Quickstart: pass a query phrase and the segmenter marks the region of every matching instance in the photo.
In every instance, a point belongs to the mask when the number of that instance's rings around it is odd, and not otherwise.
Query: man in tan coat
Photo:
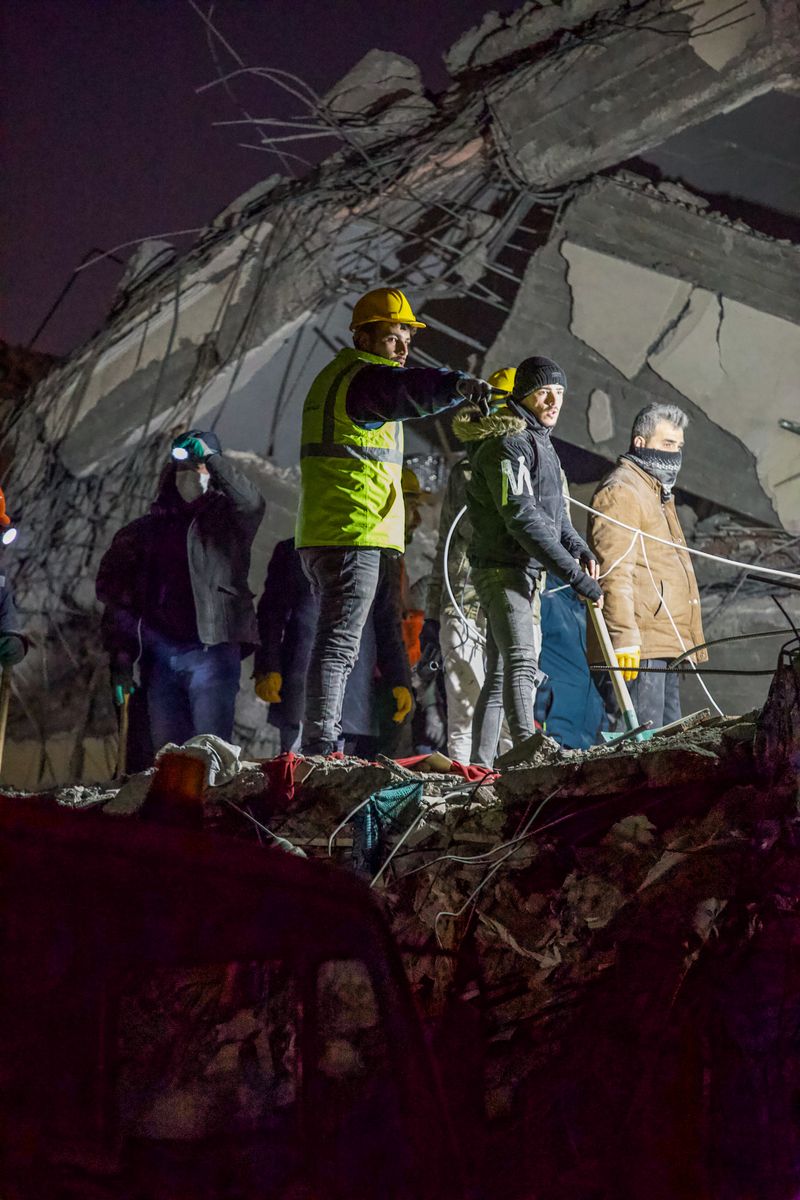
[[[637,534],[600,516],[590,516],[589,545],[599,561],[605,599],[604,613],[612,642],[639,720],[657,727],[678,719],[681,715],[678,674],[640,673],[639,667],[665,667],[668,661],[704,640],[698,590],[690,554]],[[685,546],[672,492],[681,466],[687,415],[676,406],[652,402],[637,415],[633,424],[630,450],[619,458],[613,471],[601,482],[591,503],[597,511],[638,531]],[[602,652],[589,630],[588,651],[590,664],[603,663]],[[704,661],[708,654],[699,650],[695,660]],[[600,690],[608,694],[607,676],[600,676],[606,683]],[[606,708],[613,711],[613,701],[606,700]]]

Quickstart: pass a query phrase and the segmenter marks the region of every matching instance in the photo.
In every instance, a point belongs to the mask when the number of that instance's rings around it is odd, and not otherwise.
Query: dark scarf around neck
[[[658,481],[661,486],[662,502],[668,501],[671,497],[682,463],[682,451],[673,452],[644,448],[633,448],[621,457],[630,461]]]

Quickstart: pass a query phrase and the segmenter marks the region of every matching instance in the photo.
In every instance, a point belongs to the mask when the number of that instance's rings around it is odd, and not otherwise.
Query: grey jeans
[[[492,766],[497,750],[501,724],[505,713],[514,747],[518,745],[534,732],[534,700],[541,640],[541,624],[534,620],[533,606],[537,580],[522,568],[506,567],[487,568],[473,568],[472,581],[486,617],[486,665],[485,678],[476,706],[473,721],[472,762]]]
[[[341,735],[341,718],[346,682],[358,657],[363,630],[378,586],[381,552],[379,548],[311,547],[299,549],[303,570],[320,602],[318,621],[307,673],[302,747],[305,753],[329,754],[334,750]]]

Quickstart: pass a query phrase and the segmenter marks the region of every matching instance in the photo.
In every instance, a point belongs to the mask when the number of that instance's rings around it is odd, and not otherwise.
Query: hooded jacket
[[[175,630],[187,630],[189,640],[208,645],[240,642],[246,655],[258,640],[251,592],[248,585],[251,546],[264,510],[264,498],[229,459],[215,453],[206,462],[211,479],[207,493],[187,506],[175,487],[175,468],[171,463],[162,474],[160,490],[148,514],[119,529],[100,564],[96,584],[97,599],[106,606],[102,623],[103,644],[114,662],[130,662],[157,646],[159,639],[176,640]],[[182,612],[169,611],[177,602]],[[174,549],[173,558],[164,548]]]
[[[589,529],[590,542],[598,558],[602,572],[611,571],[603,582],[605,619],[614,648],[640,647],[641,659],[669,659],[704,641],[699,594],[690,555],[659,542],[635,538],[629,530],[592,514]],[[592,499],[592,507],[623,524],[685,547],[673,496],[664,503],[660,481],[623,456],[610,474],[602,481]],[[587,633],[587,651],[590,663],[603,663],[602,652],[590,626]],[[708,659],[707,651],[701,650],[694,656],[699,663]]]
[[[570,584],[580,595],[596,600],[602,592],[598,584],[589,577],[575,559],[593,560],[594,556],[570,522],[563,492],[561,465],[547,429],[515,401],[509,400],[506,406],[487,417],[480,417],[477,409],[470,407],[457,415],[453,424],[454,433],[467,449],[472,474],[467,486],[467,507],[473,530],[467,553],[472,567],[517,566],[535,573],[545,571]]]

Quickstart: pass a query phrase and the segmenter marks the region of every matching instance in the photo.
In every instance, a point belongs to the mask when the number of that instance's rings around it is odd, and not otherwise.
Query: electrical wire
[[[460,908],[454,911],[442,910],[437,913],[434,920],[434,933],[440,948],[442,943],[438,933],[438,925],[441,918],[448,916],[456,919],[462,915],[504,863],[512,856],[516,848],[515,843],[500,860],[493,864],[485,877],[469,895]],[[531,826],[548,802],[561,792],[566,785],[562,784],[542,800],[525,824],[516,840],[517,845],[521,837],[539,831],[531,831]]]
[[[687,649],[675,623],[666,601],[657,586],[651,570],[644,543],[645,538],[719,562],[747,570],[753,569],[752,565],[694,549],[650,534],[612,518],[570,497],[570,503],[574,503],[599,517],[631,531],[634,535],[627,549],[599,578],[604,580],[632,552],[638,539],[642,538],[642,552],[650,578],[681,645],[682,652],[678,661],[684,660],[693,650]],[[457,601],[453,590],[448,568],[449,550],[456,527],[467,511],[465,504],[456,515],[447,533],[443,561],[443,577],[450,601],[465,630],[465,635],[476,637],[483,645],[487,639],[476,630],[471,629],[466,615]],[[704,674],[764,674],[759,671],[708,670],[700,671],[690,659],[691,670],[697,675],[698,682],[719,715],[725,715],[700,677]],[[758,566],[759,571],[769,570],[771,574],[778,574],[786,577],[800,580],[800,576],[789,572],[783,572]],[[571,586],[565,584],[563,588],[549,589],[542,594],[547,596]],[[717,642],[711,642],[692,649],[700,649]],[[673,663],[670,668],[664,668],[665,673],[677,664]]]
[[[679,543],[645,532],[627,524],[575,499],[571,498],[570,502],[604,520],[634,533],[638,533],[644,538],[673,548],[677,551],[702,558],[707,560],[719,562],[745,570],[754,570],[763,575],[766,574],[781,578],[785,578],[800,582],[800,573],[792,572],[746,563],[723,556],[718,555]]]
[[[649,563],[643,538],[641,538],[641,547],[645,565],[654,590],[665,611],[682,650],[686,651],[686,644],[675,622],[665,596],[663,587],[660,591]],[[690,657],[688,661],[697,677],[699,684],[719,716],[724,716],[723,710],[719,706],[702,678],[696,671],[696,665]]]

